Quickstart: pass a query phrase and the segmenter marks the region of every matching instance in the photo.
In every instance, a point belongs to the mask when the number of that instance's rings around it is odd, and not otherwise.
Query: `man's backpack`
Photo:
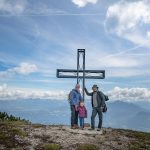
[[[73,90],[71,90],[68,95],[68,100],[70,103],[71,99],[71,94]]]
[[[106,102],[103,108],[102,112],[105,113],[107,112],[107,107]],[[110,100],[109,99],[109,97],[108,96],[104,94],[105,100],[106,101]]]
[[[105,100],[106,101],[110,100],[109,99],[109,97],[108,96],[104,94]]]
[[[106,102],[103,108],[102,112],[105,113],[107,112],[107,107]]]
[[[68,95],[68,96],[67,100],[70,101],[71,101],[71,90]]]

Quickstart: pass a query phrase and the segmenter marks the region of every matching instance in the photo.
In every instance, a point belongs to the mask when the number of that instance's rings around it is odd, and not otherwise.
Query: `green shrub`
[[[60,145],[53,143],[49,143],[51,144],[45,144],[42,146],[43,150],[60,150]]]
[[[10,131],[15,135],[19,135],[21,137],[25,137],[29,135],[25,132],[19,129],[14,128],[9,131],[10,133]]]
[[[129,146],[129,149],[132,150],[146,150],[150,149],[150,133],[139,132],[135,131],[128,131],[128,135],[127,136],[131,138],[132,138],[136,139],[132,141],[131,142]]]
[[[0,145],[3,145],[7,148],[5,149],[15,148],[15,149],[19,146],[29,145],[28,144],[27,142],[23,140],[24,138],[24,137],[28,136],[28,133],[24,131],[16,126],[12,124],[14,122],[11,122],[11,125],[10,122],[2,122],[4,123],[0,123]],[[20,139],[24,141],[22,142],[18,141],[15,137],[17,136]]]
[[[89,144],[79,144],[77,148],[77,150],[98,150],[98,149],[95,145]]]
[[[19,118],[21,117],[16,117],[12,115],[8,115],[6,112],[0,112],[0,121],[21,121],[27,123],[31,123],[27,120]]]

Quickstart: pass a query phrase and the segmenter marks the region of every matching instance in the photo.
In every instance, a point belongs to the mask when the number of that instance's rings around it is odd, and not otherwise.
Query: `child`
[[[79,118],[80,122],[80,126],[83,131],[84,128],[84,118],[87,118],[87,111],[84,105],[84,103],[85,102],[81,101],[79,106],[78,109]]]

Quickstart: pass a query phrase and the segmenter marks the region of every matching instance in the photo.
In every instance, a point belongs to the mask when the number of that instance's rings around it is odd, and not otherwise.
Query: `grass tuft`
[[[57,144],[53,143],[48,143],[50,144],[43,144],[42,147],[43,150],[60,150],[61,146]]]
[[[77,150],[98,150],[98,149],[95,145],[89,144],[79,144],[77,148]]]

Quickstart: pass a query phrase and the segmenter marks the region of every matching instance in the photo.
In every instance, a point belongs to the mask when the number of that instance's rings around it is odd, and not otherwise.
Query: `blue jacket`
[[[70,94],[70,105],[79,105],[79,104],[82,99],[81,93],[74,89],[73,89]]]

